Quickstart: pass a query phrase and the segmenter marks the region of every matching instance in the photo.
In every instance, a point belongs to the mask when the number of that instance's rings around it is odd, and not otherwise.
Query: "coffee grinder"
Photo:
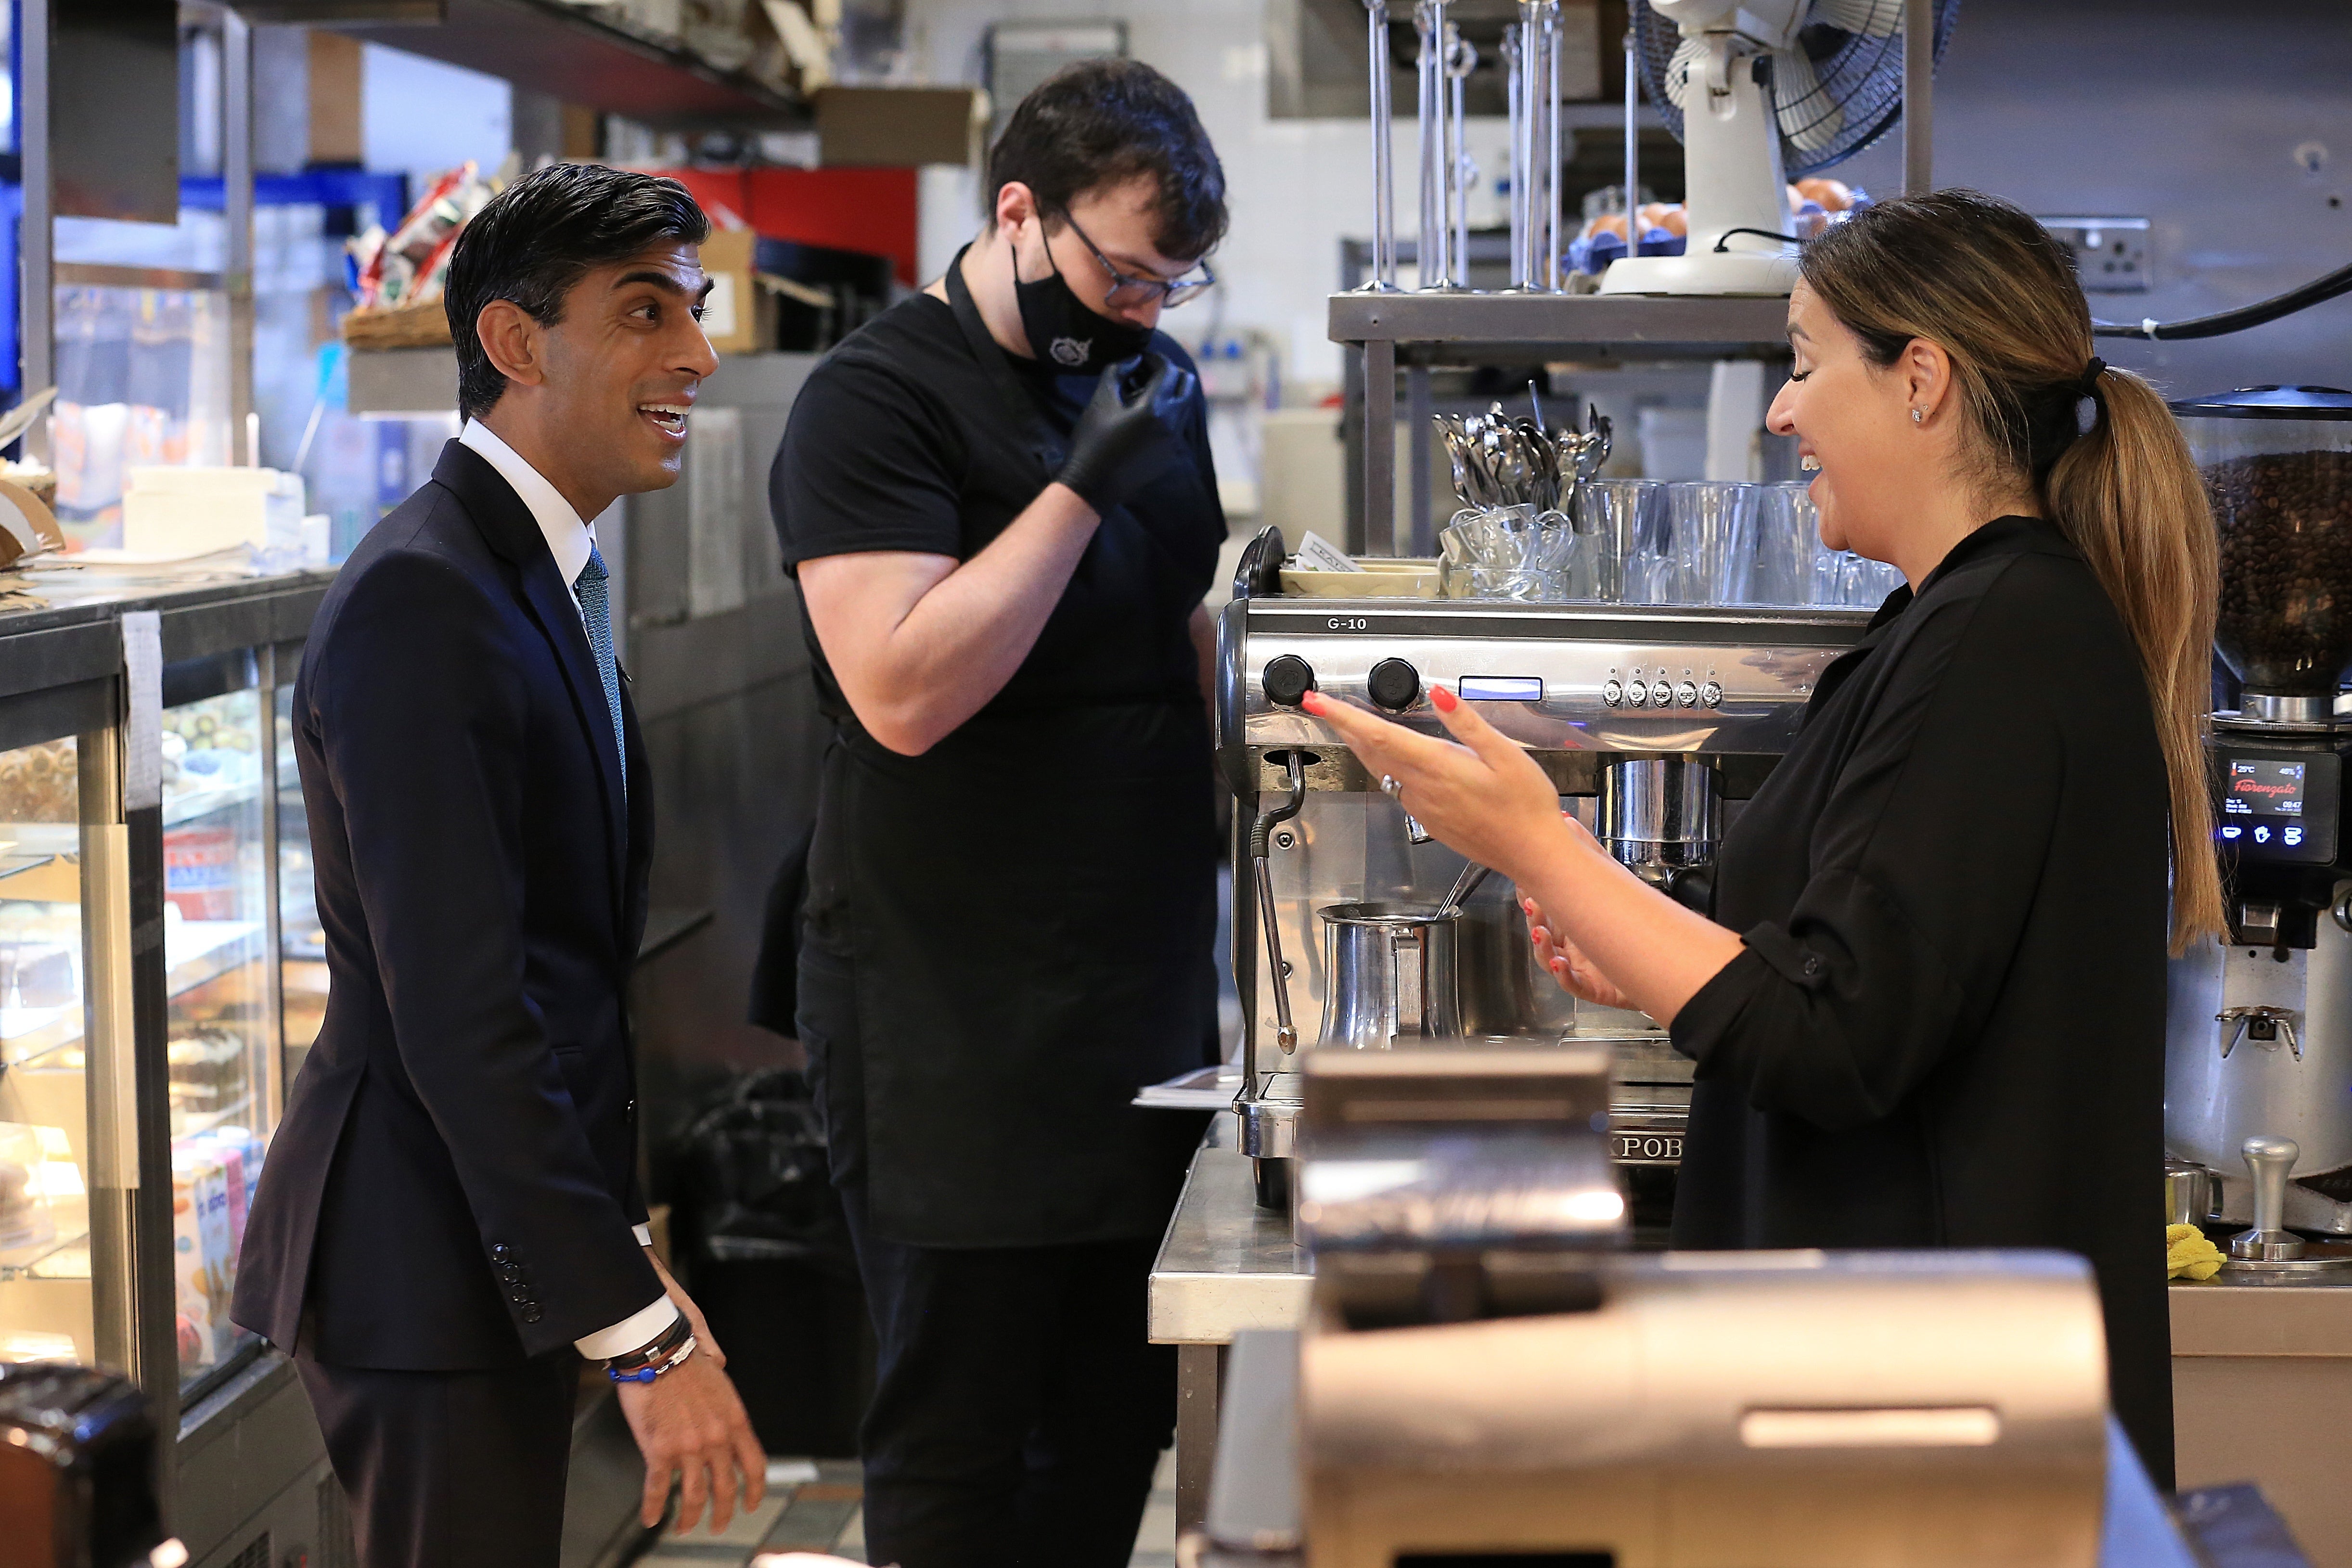
[[[2236,707],[2215,713],[2209,747],[2229,931],[2172,963],[2168,1016],[2166,1132],[2176,1218],[2251,1225],[2228,1246],[2233,1268],[2318,1267],[2295,1231],[2352,1237],[2352,824],[2347,824],[2352,721],[2338,698],[2352,655],[2352,394],[2327,388],[2263,386],[2174,404],[2211,499],[2221,552],[2218,652],[2242,690]]]

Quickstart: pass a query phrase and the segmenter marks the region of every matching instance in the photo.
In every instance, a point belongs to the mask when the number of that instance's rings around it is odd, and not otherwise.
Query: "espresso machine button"
[[[1648,701],[1648,688],[1643,680],[1636,679],[1627,684],[1625,694],[1626,701],[1633,707],[1639,708],[1646,706]]]
[[[1661,708],[1672,707],[1674,700],[1674,691],[1671,682],[1662,678],[1651,683],[1650,691],[1650,700],[1652,706]]]
[[[1601,694],[1605,705],[1613,708],[1622,704],[1625,700],[1626,693],[1623,682],[1612,678],[1604,684]]]
[[[1368,691],[1371,701],[1379,707],[1401,712],[1411,707],[1421,693],[1421,681],[1417,669],[1405,659],[1391,658],[1381,660],[1372,667],[1368,676]]]
[[[1721,704],[1723,690],[1719,683],[1711,679],[1703,684],[1700,689],[1700,699],[1703,705],[1709,708],[1718,708]]]
[[[1280,655],[1267,662],[1261,679],[1267,700],[1280,707],[1296,708],[1307,692],[1318,689],[1312,666],[1296,655]]]
[[[1686,680],[1680,683],[1676,688],[1675,696],[1680,706],[1686,708],[1697,706],[1699,700],[1699,689],[1695,683]]]

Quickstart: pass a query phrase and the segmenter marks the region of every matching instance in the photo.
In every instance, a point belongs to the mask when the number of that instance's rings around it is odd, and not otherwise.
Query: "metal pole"
[[[1903,195],[1924,195],[1934,189],[1933,168],[1932,86],[1934,70],[1934,0],[1904,0]]]
[[[1507,112],[1510,128],[1510,219],[1511,287],[1521,289],[1527,285],[1526,237],[1529,209],[1528,192],[1530,163],[1525,132],[1527,93],[1522,65],[1527,47],[1523,26],[1511,23],[1504,31],[1502,47],[1507,83]]]
[[[1364,458],[1365,495],[1362,553],[1377,558],[1395,555],[1395,342],[1385,338],[1364,343],[1365,396]]]
[[[1410,554],[1425,557],[1434,552],[1433,522],[1432,501],[1433,474],[1433,411],[1431,370],[1427,364],[1414,363],[1406,370],[1408,395],[1407,440],[1410,444],[1410,479],[1412,493],[1408,510]]]
[[[1641,76],[1636,36],[1629,30],[1625,41],[1623,186],[1629,256],[1633,251],[1635,214],[1639,205],[1639,111],[1641,98]]]
[[[21,0],[19,51],[22,84],[20,134],[22,203],[19,240],[21,273],[19,292],[21,394],[29,396],[55,382],[54,206],[50,77],[54,27],[50,0]],[[46,464],[52,460],[49,417],[37,418],[23,440],[26,456]]]
[[[1373,153],[1374,216],[1371,276],[1363,287],[1366,291],[1387,291],[1396,289],[1389,38],[1387,28],[1386,0],[1367,0],[1370,109]]]
[[[1445,34],[1451,124],[1451,146],[1448,176],[1452,232],[1451,257],[1456,285],[1467,289],[1470,278],[1467,213],[1470,192],[1471,168],[1466,141],[1466,79],[1476,64],[1476,49],[1461,37],[1458,27],[1449,22]]]
[[[1416,259],[1418,287],[1424,290],[1444,287],[1449,279],[1446,259],[1443,163],[1444,132],[1443,105],[1442,0],[1423,0],[1415,5],[1417,90],[1416,122],[1420,183]]]
[[[231,459],[258,465],[257,441],[248,437],[255,403],[254,376],[254,205],[252,40],[250,25],[235,10],[224,10],[222,37],[224,219],[226,231],[226,287],[227,290]]]
[[[1561,258],[1564,248],[1561,205],[1562,127],[1559,108],[1559,68],[1561,47],[1559,0],[1546,0],[1543,28],[1545,64],[1544,121],[1548,142],[1543,184],[1545,210],[1545,247],[1540,286],[1549,291],[1562,288]]]

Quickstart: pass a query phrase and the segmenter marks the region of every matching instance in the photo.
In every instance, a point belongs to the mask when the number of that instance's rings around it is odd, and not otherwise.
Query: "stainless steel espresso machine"
[[[2220,540],[2221,576],[2218,651],[2243,689],[2236,709],[2215,713],[2210,749],[2230,932],[2173,962],[2168,1007],[2166,1125],[2177,1218],[2251,1226],[2229,1244],[2230,1269],[2258,1274],[2352,1265],[2352,1249],[2307,1245],[2294,1231],[2352,1237],[2352,717],[2338,695],[2352,660],[2352,394],[2321,388],[2259,387],[2173,405],[2205,478]]]
[[[1534,963],[1514,887],[1493,878],[1449,909],[1448,890],[1465,879],[1463,859],[1429,837],[1299,700],[1309,689],[1360,700],[1412,727],[1442,733],[1426,693],[1444,682],[1533,753],[1577,814],[1625,865],[1699,909],[1709,907],[1714,854],[1725,826],[1790,746],[1820,673],[1864,632],[1868,614],[1853,610],[1286,596],[1281,590],[1282,537],[1270,528],[1246,549],[1220,624],[1217,736],[1220,763],[1235,795],[1233,965],[1244,1016],[1239,1147],[1257,1163],[1261,1204],[1286,1204],[1306,1053],[1446,1037],[1611,1039],[1618,1047],[1611,1152],[1631,1173],[1640,1214],[1644,1172],[1670,1181],[1687,1117],[1691,1068],[1643,1016],[1576,1005]]]

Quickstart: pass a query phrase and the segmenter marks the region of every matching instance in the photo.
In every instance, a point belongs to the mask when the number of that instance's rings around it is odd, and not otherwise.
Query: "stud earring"
[[[1910,411],[1911,421],[1916,425],[1924,424],[1924,411],[1917,407],[1913,407]]]

